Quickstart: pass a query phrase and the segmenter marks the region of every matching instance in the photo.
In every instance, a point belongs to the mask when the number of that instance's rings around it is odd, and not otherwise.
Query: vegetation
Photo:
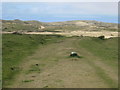
[[[33,80],[25,80],[22,82],[31,82],[35,80]]]
[[[19,31],[26,32],[24,31],[30,32],[34,31],[35,32],[50,31],[54,32],[54,31],[58,30],[65,31],[77,30],[88,31],[102,31],[100,30],[107,31],[117,31],[117,26],[118,28],[117,24],[113,23],[107,23],[94,21],[80,20],[71,21],[61,22],[54,22],[48,23],[36,21],[29,21],[13,20],[2,20],[2,25],[3,31],[10,31],[8,32],[15,31]],[[46,27],[43,29],[41,29],[41,25],[42,26]]]
[[[39,46],[41,46],[49,43],[56,42],[58,39],[59,41],[60,36],[62,38],[61,36],[47,35],[22,35],[8,34],[4,34],[3,37],[2,47],[3,53],[2,52],[3,58],[3,85],[4,85],[9,82],[7,81],[11,81],[12,78],[13,80],[14,75],[20,71],[22,70],[19,68],[16,69],[12,68],[15,70],[11,70],[12,67],[18,67],[19,65],[25,57],[33,54],[34,52],[38,47]]]
[[[105,36],[101,36],[97,37],[100,38],[102,40],[106,39],[105,38]]]
[[[19,66],[22,62],[26,62],[27,63],[28,61],[23,61],[24,60],[28,60],[26,58],[33,55],[32,59],[30,61],[31,61],[35,60],[35,64],[31,63],[27,69],[22,71],[26,74],[22,74],[24,75],[28,75],[32,74],[39,75],[45,70],[55,66],[55,68],[53,68],[49,71],[48,69],[47,74],[49,75],[45,75],[46,79],[43,77],[40,76],[40,79],[46,80],[46,83],[51,81],[52,80],[58,81],[56,83],[52,83],[55,84],[53,86],[47,84],[42,88],[53,87],[58,87],[56,86],[59,82],[62,85],[65,83],[59,76],[60,72],[70,75],[67,77],[76,77],[74,76],[75,74],[78,81],[82,77],[86,79],[86,84],[90,84],[92,85],[87,78],[91,77],[94,80],[93,74],[97,75],[99,79],[104,81],[100,81],[104,84],[107,84],[108,86],[113,88],[117,87],[117,81],[112,78],[115,78],[109,75],[112,74],[117,71],[118,59],[118,38],[105,39],[103,40],[99,38],[87,37],[65,37],[58,35],[25,35],[7,34],[3,34],[3,44],[2,42],[3,48],[3,84],[4,86],[12,84],[14,79],[16,79],[16,75],[20,74],[21,70],[20,66]],[[30,78],[26,78],[21,81],[28,84],[37,81],[32,78]],[[79,57],[70,57],[70,52],[76,50],[74,51],[78,53]],[[96,61],[100,62],[106,65],[107,66],[102,65],[101,67]],[[110,72],[106,72],[109,71],[109,70],[106,66],[111,68],[112,73]],[[54,76],[54,75],[60,78],[58,78],[58,79],[63,82],[60,82]],[[88,72],[90,67],[91,69],[92,67],[92,71]],[[99,80],[95,82],[100,84]],[[38,51],[37,55],[34,51]],[[64,69],[68,69],[68,71],[64,71]],[[79,71],[76,71],[73,73],[74,69]],[[49,72],[51,71],[55,71],[53,73]],[[15,68],[12,71],[11,68]],[[40,53],[43,52],[41,56]],[[114,74],[117,76],[116,72]],[[50,81],[49,81],[49,77],[50,78]],[[44,47],[44,48],[41,47],[45,46]],[[64,79],[68,80],[65,78],[64,78]],[[59,68],[56,67],[58,66]]]
[[[116,67],[117,69],[118,59],[118,38],[113,38],[104,40],[97,38],[88,38],[90,37],[83,39],[81,40],[80,45],[89,51],[96,56],[100,57],[105,62],[109,65],[113,67]]]

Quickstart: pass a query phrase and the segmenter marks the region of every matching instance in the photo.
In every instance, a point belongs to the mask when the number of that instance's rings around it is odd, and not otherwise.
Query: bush
[[[97,38],[104,40],[105,38],[105,36],[100,36]]]

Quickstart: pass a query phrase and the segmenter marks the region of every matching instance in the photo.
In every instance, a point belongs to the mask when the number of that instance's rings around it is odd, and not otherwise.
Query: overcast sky
[[[20,3],[22,2],[16,3],[12,3],[4,2],[2,5],[2,19],[13,19],[30,20],[37,20],[45,22],[63,21],[74,20],[94,20],[106,22],[110,22],[117,23],[118,9],[118,3],[116,2],[83,2],[45,2],[36,2],[32,3],[28,2],[24,3],[26,2]]]

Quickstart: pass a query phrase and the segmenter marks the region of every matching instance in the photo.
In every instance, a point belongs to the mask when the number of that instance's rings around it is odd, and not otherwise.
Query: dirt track
[[[78,43],[75,41],[78,41],[78,39],[72,39],[65,40],[58,43],[55,43],[44,46],[39,47],[39,48],[33,55],[28,57],[24,60],[20,66],[23,70],[16,78],[16,79],[13,85],[8,86],[6,87],[15,88],[105,88],[116,87],[118,78],[117,77],[117,70],[115,70],[107,65],[103,62],[102,63],[101,58],[99,58],[94,55],[88,51],[84,48],[80,47]],[[66,57],[70,54],[71,51],[76,51],[81,55],[85,57],[83,58],[70,58]],[[34,66],[36,63],[40,65],[36,67],[40,68],[40,72],[38,71],[27,72],[31,69],[31,66]],[[98,74],[106,75],[105,76],[108,80],[106,80]],[[110,82],[108,81],[109,79],[112,83],[108,83]],[[85,56],[90,56],[88,57]]]
[[[106,31],[97,32],[91,31],[93,32],[87,31],[73,31],[71,32],[25,32],[22,34],[55,34],[59,35],[72,36],[82,36],[80,35],[84,36],[97,37],[103,35],[106,37],[104,38],[118,37],[118,32],[114,32]],[[1,32],[4,34],[10,34],[14,32],[12,32]]]

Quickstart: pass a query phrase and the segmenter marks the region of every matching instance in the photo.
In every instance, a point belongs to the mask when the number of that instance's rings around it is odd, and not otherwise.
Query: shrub
[[[105,36],[100,36],[97,38],[104,40],[105,38]]]

